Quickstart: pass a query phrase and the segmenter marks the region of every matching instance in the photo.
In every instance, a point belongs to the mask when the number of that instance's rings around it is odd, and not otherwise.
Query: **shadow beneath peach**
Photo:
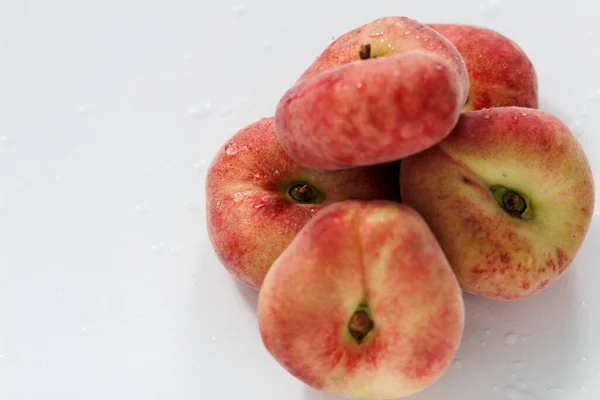
[[[511,302],[504,302],[485,299],[465,293],[466,325],[462,343],[454,362],[441,379],[428,389],[411,398],[417,400],[436,400],[442,398],[459,398],[464,400],[497,399],[504,398],[503,387],[509,390],[526,381],[528,387],[522,390],[545,399],[546,388],[568,379],[573,363],[573,349],[570,345],[576,329],[569,321],[579,303],[577,299],[577,271],[571,270],[556,283],[541,293],[527,299]]]
[[[247,286],[235,280],[235,285],[238,292],[241,298],[251,311],[256,315],[257,311],[258,291]]]

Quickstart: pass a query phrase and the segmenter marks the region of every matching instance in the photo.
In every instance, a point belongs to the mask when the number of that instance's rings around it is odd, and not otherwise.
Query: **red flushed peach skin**
[[[464,322],[464,312],[460,287],[439,245],[423,219],[412,209],[397,203],[377,201],[371,202],[347,201],[328,206],[309,222],[277,260],[267,275],[259,296],[258,313],[260,330],[265,347],[289,372],[310,386],[332,394],[361,399],[391,399],[410,395],[428,386],[441,376],[455,355],[461,339]]]
[[[443,139],[453,127],[467,99],[469,88],[468,74],[464,61],[454,46],[436,31],[416,21],[403,17],[388,17],[379,19],[348,32],[329,45],[279,102],[276,111],[276,130],[285,149],[296,162],[308,168],[323,170],[331,170],[364,165],[370,165],[397,160],[423,150]]]
[[[461,89],[460,83],[448,63],[438,56],[422,52],[406,52],[392,56],[363,62],[346,64],[326,71],[298,84],[289,90],[280,101],[276,114],[276,129],[284,147],[292,159],[305,167],[322,170],[331,170],[394,161],[423,150],[434,145],[445,137],[455,125],[463,105],[460,97]]]
[[[477,110],[494,107],[515,106],[534,108],[538,108],[538,90],[537,77],[532,63],[525,53],[515,42],[495,31],[477,26],[449,24],[431,24],[430,26],[449,40],[457,49],[465,60],[470,80],[470,95],[463,111]]]
[[[272,118],[265,118],[239,131],[219,150],[208,171],[206,183],[206,209],[209,238],[219,258],[232,275],[250,287],[258,289],[272,263],[309,219],[327,204],[348,199],[394,199],[398,198],[397,166],[387,165],[328,172],[317,172],[301,167],[292,161],[282,147],[275,132]]]
[[[303,80],[340,65],[370,58],[378,58],[409,51],[417,51],[430,52],[442,58],[450,64],[451,68],[456,74],[463,92],[460,100],[463,104],[467,98],[469,86],[469,77],[464,61],[455,47],[445,37],[429,27],[413,19],[405,17],[395,16],[380,18],[352,30],[339,37],[328,46],[308,68],[302,75],[299,80]]]
[[[403,160],[400,181],[403,202],[417,210],[425,219],[440,242],[463,288],[469,292],[494,299],[513,300],[530,296],[546,288],[564,274],[583,242],[592,217],[594,205],[594,185],[589,163],[578,141],[564,124],[555,117],[542,111],[524,108],[508,107],[464,113],[454,132],[433,149]]]

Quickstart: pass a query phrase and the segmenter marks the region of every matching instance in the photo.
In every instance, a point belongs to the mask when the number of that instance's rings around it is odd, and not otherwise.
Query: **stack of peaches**
[[[531,61],[513,41],[489,29],[462,25],[425,25],[405,17],[388,17],[358,27],[335,40],[280,99],[274,118],[265,118],[241,130],[224,145],[214,159],[207,176],[207,224],[212,245],[227,270],[241,282],[260,291],[258,302],[259,328],[265,347],[288,372],[315,389],[350,398],[389,399],[407,396],[428,387],[444,373],[459,347],[464,327],[463,290],[489,299],[518,300],[542,291],[562,276],[581,246],[589,226],[594,206],[594,184],[588,160],[574,135],[558,118],[537,109],[537,80]]]

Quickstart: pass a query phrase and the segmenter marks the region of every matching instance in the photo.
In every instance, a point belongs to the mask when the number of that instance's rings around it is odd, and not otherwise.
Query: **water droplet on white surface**
[[[219,115],[222,117],[227,117],[231,115],[232,111],[231,107],[227,106],[225,106],[219,111]]]
[[[186,53],[183,58],[183,59],[185,62],[189,62],[193,60],[194,56],[193,53]]]
[[[91,335],[91,331],[93,327],[92,325],[87,325],[89,326],[83,326],[81,329],[81,333],[85,336],[89,336]]]
[[[151,249],[156,252],[159,251],[163,250],[165,246],[164,242],[161,242],[157,244],[151,246]]]
[[[516,386],[521,389],[527,389],[528,383],[526,381],[522,380],[521,380],[516,383]]]
[[[233,13],[239,16],[241,16],[245,14],[247,10],[247,5],[244,3],[241,3],[234,5],[232,8]]]
[[[463,368],[463,363],[459,360],[458,359],[453,362],[453,366],[455,369],[459,369],[459,370]]]
[[[513,379],[517,376],[516,375],[515,373],[511,373],[510,375],[509,373],[509,378]]]
[[[585,133],[585,129],[583,125],[581,120],[576,120],[571,124],[570,128],[573,132],[573,134],[577,137],[581,137]]]
[[[519,361],[514,361],[513,364],[514,368],[517,369],[521,369],[525,368],[525,364],[523,362]]]
[[[587,362],[588,358],[587,360],[587,357],[583,357],[580,359],[584,362]]]
[[[56,176],[55,179],[57,182],[61,180],[61,177],[60,176]]]
[[[547,387],[546,390],[551,393],[563,392],[561,391],[565,390],[561,387]]]
[[[511,345],[515,345],[519,339],[519,335],[515,333],[509,333],[505,335],[504,340],[506,344]]]
[[[207,102],[202,105],[203,106],[197,107],[194,106],[189,108],[188,113],[192,116],[199,119],[204,119],[208,117],[212,114],[212,104],[209,102]]]
[[[491,387],[492,391],[497,392],[499,391],[499,389],[497,385],[492,385]]]
[[[480,11],[484,14],[489,17],[492,17],[496,15],[500,10],[501,6],[501,2],[498,0],[489,0],[488,4],[480,7]]]
[[[195,164],[194,167],[195,169],[199,171],[203,171],[206,170],[207,166],[207,161],[205,160],[201,160],[201,161]]]
[[[83,115],[81,114],[85,114],[87,110],[86,107],[82,106],[79,106],[77,109],[78,114]]]
[[[149,207],[148,203],[140,203],[135,206],[135,210],[138,215],[146,215],[149,211]]]
[[[583,109],[579,110],[576,116],[578,118],[587,118],[589,116],[588,109],[586,108],[581,108]]]
[[[587,303],[584,301],[582,301],[580,305],[581,305],[581,308],[587,308]]]
[[[216,341],[216,337],[213,336],[212,339],[214,341]]]
[[[198,208],[196,203],[195,203],[193,199],[188,199],[184,201],[184,206],[188,211],[195,212],[197,209]]]
[[[527,342],[533,338],[533,336],[531,335],[525,335],[527,336],[522,336],[521,338],[521,342],[523,343]]]
[[[182,247],[183,246],[178,245],[176,246],[171,247],[170,252],[173,253],[179,253]]]
[[[239,147],[234,143],[229,143],[231,144],[226,145],[224,149],[226,154],[230,156],[232,156],[238,153],[239,149]]]
[[[515,386],[507,386],[504,390],[506,397],[511,400],[540,400],[540,398],[531,392],[526,390],[521,389]]]
[[[597,90],[589,95],[589,98],[591,101],[600,103],[600,89]]]
[[[267,53],[271,51],[273,47],[273,43],[269,43],[271,42],[264,44],[263,48],[265,53]]]

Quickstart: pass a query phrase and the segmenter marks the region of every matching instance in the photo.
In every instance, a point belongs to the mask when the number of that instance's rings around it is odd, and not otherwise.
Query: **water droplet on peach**
[[[232,156],[238,153],[239,149],[237,145],[235,143],[231,143],[227,145],[226,145],[224,149],[226,154],[230,156]]]
[[[244,196],[241,192],[236,192],[235,194],[234,192],[233,199],[235,203],[237,203],[241,202],[243,200]]]

